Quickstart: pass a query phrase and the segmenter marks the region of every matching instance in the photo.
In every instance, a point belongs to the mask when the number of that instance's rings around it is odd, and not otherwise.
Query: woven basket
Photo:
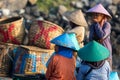
[[[46,70],[46,64],[48,60],[54,51],[55,50],[42,49],[37,47],[29,46],[21,46],[23,47],[18,47],[18,48],[13,51],[15,51],[14,53],[16,54],[14,60],[15,58],[14,62],[15,60],[14,64],[14,68],[13,70],[14,74],[25,74],[36,73],[45,74]]]
[[[0,18],[0,21],[2,21],[8,18],[4,17],[2,18]]]
[[[38,20],[40,21],[34,21],[32,25],[31,26],[29,33],[29,41],[30,43],[28,44],[33,45],[38,46],[38,47],[46,49],[53,49],[54,48],[54,44],[51,44],[50,41],[51,40],[56,37],[62,34],[64,31],[61,27],[55,24],[48,21],[42,21]]]
[[[14,54],[10,53],[10,47],[5,44],[0,44],[0,76],[4,77],[5,76],[10,76],[10,74],[12,67],[12,59],[13,61],[12,57],[13,55]]]
[[[19,17],[13,17],[11,18],[10,18],[0,21],[0,41],[9,43],[20,44],[22,43],[25,32],[23,24],[23,18]]]

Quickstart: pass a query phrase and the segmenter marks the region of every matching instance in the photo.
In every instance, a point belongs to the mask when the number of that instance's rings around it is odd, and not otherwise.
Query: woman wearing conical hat
[[[111,71],[109,63],[106,59],[108,58],[110,54],[108,49],[102,45],[95,41],[91,41],[78,51],[78,56],[83,60],[79,69],[78,75],[77,76],[77,80],[109,80],[110,71]]]
[[[83,42],[85,35],[85,27],[87,27],[88,26],[84,16],[81,10],[76,10],[72,11],[69,11],[64,13],[64,14],[68,20],[70,24],[71,28],[69,31],[66,32],[72,32],[76,33],[76,35],[78,42],[81,48],[82,46],[83,48]]]
[[[108,48],[109,52],[110,50],[110,55],[108,60],[109,60],[111,66],[112,68],[112,50],[110,38],[111,28],[110,22],[109,24],[108,20],[112,18],[110,14],[108,12],[102,5],[103,4],[97,4],[97,5],[87,11],[88,15],[89,13],[91,17],[92,16],[91,18],[93,22],[90,27],[90,31],[89,38],[90,42],[92,40],[96,40],[97,41],[107,48]]]
[[[46,75],[47,80],[76,80],[76,78],[74,74],[75,68],[75,57],[73,57],[73,53],[74,51],[78,51],[80,48],[76,38],[76,35],[73,33],[63,33],[63,34],[57,37],[52,40],[51,39],[51,43],[55,44],[55,54],[51,58],[47,68]]]

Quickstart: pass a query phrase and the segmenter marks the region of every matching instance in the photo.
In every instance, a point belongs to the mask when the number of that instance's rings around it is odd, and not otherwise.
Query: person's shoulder
[[[97,23],[98,24],[99,23],[95,22],[93,23],[92,24],[91,22],[90,27],[95,27]]]
[[[83,26],[77,26],[76,29],[82,30],[80,29],[85,29],[85,27]]]
[[[60,56],[57,54],[55,54],[52,58],[52,60],[58,60]]]
[[[56,54],[52,57],[55,58],[61,57],[57,54]]]
[[[108,61],[106,59],[105,62],[103,66],[107,69],[110,69],[110,65]]]
[[[82,31],[86,30],[85,29],[85,27],[81,26],[76,26],[76,27],[66,32],[75,32],[76,34],[76,30],[77,32],[81,30]]]
[[[85,64],[81,64],[80,66],[81,72],[85,72],[91,68],[89,65]]]
[[[105,61],[105,64],[108,65],[109,65],[109,63],[106,59]]]

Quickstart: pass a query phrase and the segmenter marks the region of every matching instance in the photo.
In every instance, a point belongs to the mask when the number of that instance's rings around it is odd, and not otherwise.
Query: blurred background
[[[88,25],[90,25],[90,22],[88,16],[86,15],[86,11],[90,8],[99,3],[103,4],[103,5],[106,9],[111,14],[112,18],[110,21],[112,27],[111,36],[111,40],[113,52],[113,70],[117,70],[119,74],[120,72],[120,63],[119,65],[120,57],[120,23],[120,0],[0,0],[0,15],[1,19],[7,17],[21,16],[24,17],[25,23],[25,27],[29,30],[31,24],[33,20],[47,20],[59,25],[60,26],[65,30],[69,30],[70,28],[69,23],[68,25],[68,21],[65,17],[64,14],[66,11],[70,11],[78,9],[81,9],[83,12],[86,19],[88,23]],[[86,45],[88,37],[89,30],[89,26],[86,28],[85,43]]]

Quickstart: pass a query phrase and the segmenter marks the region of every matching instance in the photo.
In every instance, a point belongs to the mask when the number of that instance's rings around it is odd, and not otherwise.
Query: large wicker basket
[[[23,18],[21,17],[11,17],[13,18],[8,18],[4,20],[0,21],[0,41],[9,43],[20,44],[22,43],[25,32],[23,22]]]
[[[56,37],[63,33],[64,31],[61,27],[53,23],[48,21],[38,20],[36,22],[35,20],[31,26],[29,33],[29,41],[30,45],[34,45],[40,47],[40,48],[49,49],[53,49],[54,47],[54,45],[50,43],[50,39],[51,40]]]
[[[14,60],[15,58],[14,63],[14,68],[13,70],[14,74],[25,74],[36,73],[45,74],[47,67],[46,69],[46,64],[48,60],[54,51],[55,50],[43,49],[37,47],[31,46],[24,46],[16,48],[13,52],[16,54]]]

